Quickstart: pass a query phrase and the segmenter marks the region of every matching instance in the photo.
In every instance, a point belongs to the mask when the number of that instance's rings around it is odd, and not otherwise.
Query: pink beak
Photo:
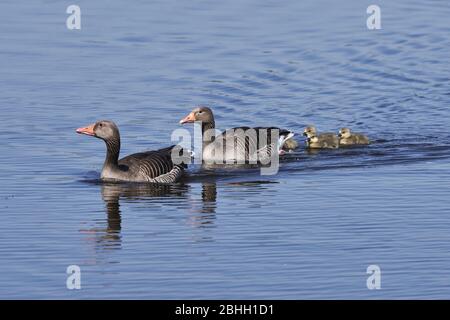
[[[76,132],[80,134],[83,134],[91,136],[95,136],[94,128],[95,124],[94,124],[89,125],[89,126],[76,129]]]
[[[182,124],[187,123],[191,123],[196,121],[195,116],[193,112],[191,112],[191,113],[181,120],[180,121],[179,123]]]

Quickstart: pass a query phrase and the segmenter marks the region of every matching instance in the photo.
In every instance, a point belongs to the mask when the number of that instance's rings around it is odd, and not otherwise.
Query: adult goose
[[[313,149],[322,149],[339,148],[339,140],[336,134],[332,133],[324,133],[318,134],[316,128],[312,126],[309,126],[304,129],[303,135],[307,137],[307,141],[306,144],[308,148]]]
[[[215,122],[213,113],[211,109],[204,106],[194,108],[185,118],[180,121],[180,124],[201,122],[202,138],[202,160],[208,164],[229,164],[233,165],[238,164],[254,164],[267,163],[267,161],[274,153],[283,154],[287,144],[294,149],[297,145],[296,141],[292,139],[294,133],[288,130],[275,127],[247,127],[247,126],[231,128],[219,134],[215,134]],[[278,140],[275,136],[278,135]]]
[[[145,182],[160,183],[173,183],[178,181],[182,175],[184,170],[184,164],[173,164],[171,155],[174,148],[179,148],[179,146],[173,146],[158,150],[132,154],[119,160],[120,144],[120,136],[118,128],[113,121],[102,120],[88,126],[77,129],[77,133],[95,137],[101,139],[105,142],[107,150],[105,160],[101,174],[101,179],[108,181]]]
[[[370,142],[368,137],[362,134],[358,133],[354,133],[348,128],[341,128],[339,132],[339,141],[340,145],[344,146],[355,145],[368,145]]]

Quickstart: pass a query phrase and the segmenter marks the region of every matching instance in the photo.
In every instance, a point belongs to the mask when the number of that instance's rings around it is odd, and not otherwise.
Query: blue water
[[[450,5],[448,1],[375,1],[381,8],[382,30],[367,30],[366,9],[373,1],[291,0],[167,1],[76,0],[82,11],[82,29],[70,31],[65,26],[67,3],[54,0],[19,1],[5,0],[0,3],[0,147],[0,298],[155,298],[166,299],[253,298],[307,299],[450,298],[450,29]],[[223,129],[241,125],[276,125],[302,132],[305,125],[314,124],[322,131],[335,131],[343,125],[368,134],[375,143],[365,148],[308,153],[302,148],[287,156],[276,176],[261,176],[258,170],[206,173],[192,167],[181,184],[163,187],[102,184],[96,181],[103,162],[105,149],[102,141],[74,134],[75,129],[101,119],[115,120],[122,134],[122,155],[171,145],[170,136],[180,120],[197,104],[211,105],[215,113],[217,127]],[[81,267],[81,290],[66,289],[66,267],[75,264]],[[373,263],[381,268],[381,290],[368,290],[366,268]]]

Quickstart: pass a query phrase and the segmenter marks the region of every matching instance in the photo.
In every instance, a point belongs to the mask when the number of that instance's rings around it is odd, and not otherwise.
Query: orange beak
[[[180,121],[179,123],[182,124],[187,123],[191,123],[195,122],[196,118],[195,120],[195,115],[192,111],[191,113],[181,120]]]
[[[78,132],[76,133],[83,134],[91,136],[95,136],[94,128],[95,124],[92,124],[86,127],[79,128],[75,131]]]

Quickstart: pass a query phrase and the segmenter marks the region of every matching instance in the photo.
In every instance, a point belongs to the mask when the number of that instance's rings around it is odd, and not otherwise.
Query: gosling
[[[307,140],[306,144],[307,148],[314,149],[334,149],[339,147],[339,138],[333,133],[325,133],[317,134],[316,128],[312,126],[309,126],[304,129],[303,135],[307,137]]]
[[[339,137],[339,144],[343,146],[356,145],[366,145],[370,144],[368,137],[362,134],[356,133],[352,133],[350,129],[348,128],[341,128],[338,135]]]
[[[298,142],[292,138],[286,140],[283,146],[283,150],[288,151],[290,151],[296,149],[298,146]]]

